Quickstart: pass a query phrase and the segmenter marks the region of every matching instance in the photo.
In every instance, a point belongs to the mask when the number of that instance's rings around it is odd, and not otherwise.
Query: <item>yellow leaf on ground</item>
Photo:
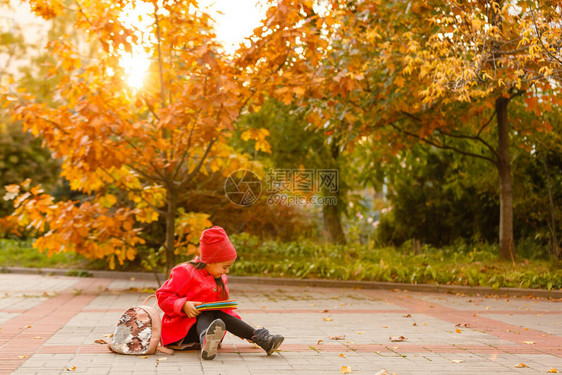
[[[523,341],[524,344],[527,344],[532,345],[536,343],[533,341]]]
[[[21,355],[16,357],[19,359],[23,359],[28,358],[24,355]]]
[[[516,368],[527,368],[528,366],[523,363],[519,363],[513,366]]]
[[[458,327],[456,330],[457,333],[462,333],[462,332]]]
[[[463,360],[451,360],[451,362],[459,364],[459,363],[463,363],[465,361]]]
[[[342,353],[341,353],[337,356],[339,357],[346,358],[346,356]]]
[[[66,368],[66,371],[74,371],[76,370],[76,366],[74,366]]]
[[[546,372],[548,373],[558,373],[558,370],[555,368],[549,368],[551,369]]]
[[[346,336],[344,335],[340,335],[338,336],[330,336],[329,338],[333,340],[345,340]]]
[[[346,366],[342,366],[342,368],[340,370],[341,373],[344,374],[351,373],[352,371],[350,367]]]
[[[390,341],[395,342],[401,342],[406,340],[406,337],[402,336],[390,336],[389,339]]]
[[[326,321],[334,321],[332,320],[334,319],[330,318],[323,317],[323,320]]]

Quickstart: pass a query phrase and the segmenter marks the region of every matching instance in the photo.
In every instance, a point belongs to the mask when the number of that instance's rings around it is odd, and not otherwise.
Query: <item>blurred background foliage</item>
[[[263,171],[278,169],[336,169],[340,172],[336,206],[286,205],[268,203],[267,176],[261,172],[262,195],[251,207],[236,206],[224,195],[225,177],[219,172],[208,171],[198,177],[182,205],[185,212],[206,212],[210,222],[223,227],[230,233],[239,252],[239,259],[233,271],[238,275],[262,275],[288,277],[309,277],[471,285],[561,288],[560,253],[562,217],[562,115],[554,110],[545,115],[554,129],[550,132],[525,133],[512,131],[512,165],[514,208],[514,230],[518,257],[539,262],[530,272],[529,263],[517,258],[508,263],[496,260],[499,207],[497,173],[493,165],[481,160],[422,144],[391,154],[383,140],[367,137],[345,140],[309,126],[307,119],[310,110],[268,98],[259,110],[240,116],[229,142],[231,147],[261,163]],[[64,179],[59,177],[60,161],[52,158],[50,151],[42,147],[40,139],[23,132],[20,124],[11,121],[4,110],[0,115],[0,197],[5,195],[4,186],[30,178],[58,199],[89,199],[71,191]],[[33,233],[12,234],[7,221],[0,221],[1,250],[0,265],[4,267],[16,265],[49,267],[63,264],[74,267],[106,268],[105,261],[90,261],[74,256],[44,260],[29,247]],[[51,57],[44,51],[30,55],[29,64],[19,68],[18,75],[10,75],[7,65],[2,72],[2,81],[13,79],[48,103],[52,88],[61,77],[56,74],[44,79]],[[165,223],[162,216],[158,221],[141,225],[147,243],[140,247],[136,259],[116,268],[122,270],[160,271],[163,267],[162,250]],[[8,62],[24,58],[30,50],[40,51],[37,45],[26,45],[19,29],[0,33],[0,52],[8,57]],[[242,134],[249,129],[267,129],[271,153],[259,151],[254,140],[244,140]],[[68,32],[72,21],[56,18],[49,33],[51,39]],[[510,115],[517,121],[525,122],[531,114],[521,102],[514,102]],[[11,203],[0,199],[0,218],[11,214]],[[179,261],[191,259],[192,254],[179,254]],[[318,196],[327,195],[322,191],[315,191]]]

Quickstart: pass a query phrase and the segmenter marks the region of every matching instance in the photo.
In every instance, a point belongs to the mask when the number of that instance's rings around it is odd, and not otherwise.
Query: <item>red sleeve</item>
[[[185,295],[185,288],[193,276],[185,266],[176,266],[171,272],[170,278],[155,292],[158,300],[158,304],[164,313],[171,317],[176,316],[184,315],[183,306],[188,299]]]

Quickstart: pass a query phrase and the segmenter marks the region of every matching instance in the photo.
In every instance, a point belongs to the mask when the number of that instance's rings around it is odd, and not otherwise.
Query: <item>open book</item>
[[[206,303],[196,306],[195,306],[197,310],[201,311],[212,310],[233,309],[237,309],[238,302],[235,300],[222,300],[224,301],[219,301]]]

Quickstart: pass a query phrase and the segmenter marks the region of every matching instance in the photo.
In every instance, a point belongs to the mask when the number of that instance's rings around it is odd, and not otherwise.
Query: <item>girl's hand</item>
[[[183,310],[189,318],[194,318],[200,314],[200,313],[201,312],[194,307],[202,304],[202,302],[192,301],[188,301],[184,304],[183,309]]]

